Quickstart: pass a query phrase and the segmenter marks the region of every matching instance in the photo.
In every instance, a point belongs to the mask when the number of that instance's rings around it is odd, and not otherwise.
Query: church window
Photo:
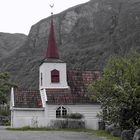
[[[67,114],[67,109],[65,107],[61,106],[58,108],[57,107],[56,114],[56,118],[62,118],[66,116]]]
[[[51,71],[51,82],[54,83],[59,83],[59,71],[55,69]]]

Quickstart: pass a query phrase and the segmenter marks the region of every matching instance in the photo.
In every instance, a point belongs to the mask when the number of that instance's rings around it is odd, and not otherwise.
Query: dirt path
[[[105,140],[102,138],[100,138],[87,133],[81,132],[75,132],[59,131],[10,131],[3,129],[5,128],[0,128],[0,140]]]

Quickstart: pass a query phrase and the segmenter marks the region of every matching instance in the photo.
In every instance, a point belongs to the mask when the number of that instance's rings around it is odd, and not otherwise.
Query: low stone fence
[[[81,119],[62,119],[60,120],[51,120],[50,127],[51,128],[85,128],[85,121]]]

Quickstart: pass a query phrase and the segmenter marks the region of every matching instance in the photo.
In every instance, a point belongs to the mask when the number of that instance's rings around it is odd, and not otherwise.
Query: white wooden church
[[[100,110],[100,105],[86,96],[87,86],[94,80],[98,79],[101,74],[97,71],[93,71],[67,70],[65,62],[59,59],[59,53],[56,44],[54,30],[53,20],[52,18],[48,41],[48,45],[47,49],[46,56],[42,62],[39,67],[39,89],[35,91],[28,90],[24,91],[19,89],[13,88],[11,90],[11,127],[15,128],[20,127],[28,126],[32,127],[36,127],[35,124],[37,124],[37,127],[50,127],[53,120],[58,120],[63,119],[64,116],[71,113],[79,113],[83,115],[83,119],[85,123],[86,128],[98,129],[98,121],[97,114]]]

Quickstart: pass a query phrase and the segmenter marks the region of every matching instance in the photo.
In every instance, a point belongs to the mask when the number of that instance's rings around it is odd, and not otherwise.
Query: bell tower
[[[44,89],[48,89],[52,88],[56,89],[59,88],[64,89],[69,88],[67,82],[67,76],[66,63],[64,61],[60,60],[58,49],[56,45],[55,34],[54,29],[53,16],[53,12],[52,14],[51,21],[50,30],[48,38],[48,45],[45,58],[40,66],[39,71],[39,88],[40,90]]]

